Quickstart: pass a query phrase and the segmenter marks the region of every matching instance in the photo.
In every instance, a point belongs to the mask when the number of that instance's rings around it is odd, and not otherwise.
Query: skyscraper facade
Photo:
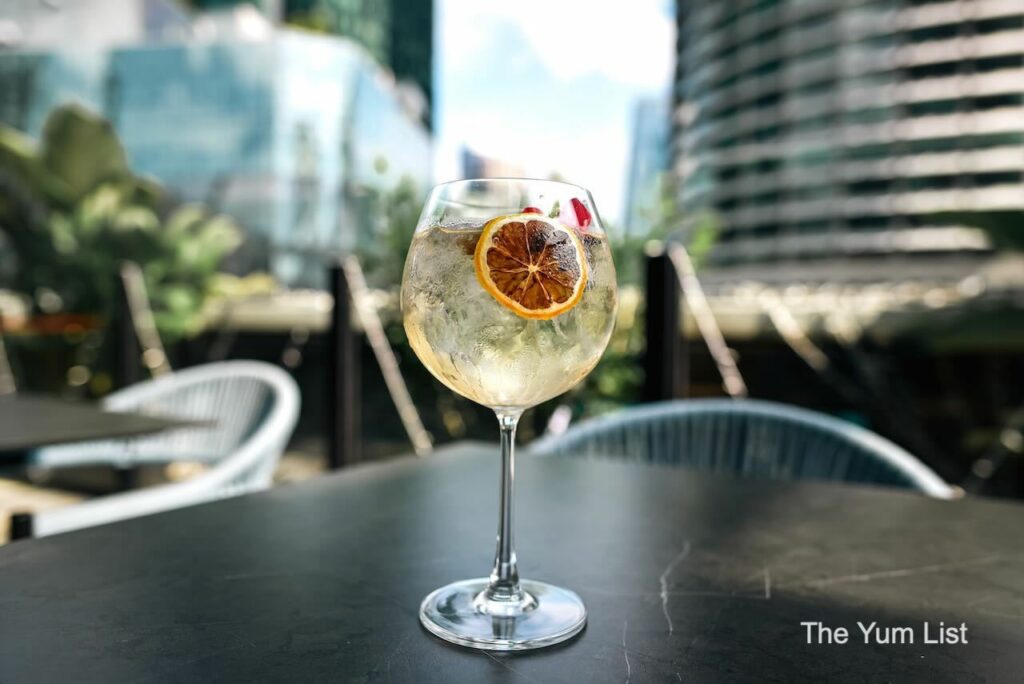
[[[678,57],[673,105],[672,162],[684,211],[691,217],[713,211],[722,227],[711,262],[713,268],[784,278],[798,272],[813,278],[867,278],[877,265],[898,270],[928,255],[936,268],[986,254],[986,235],[971,228],[971,214],[1024,211],[1024,4],[1018,0],[831,0],[811,3],[792,0],[690,0],[678,3]],[[790,270],[774,268],[782,261],[792,265]]]
[[[431,118],[433,97],[433,38],[434,0],[391,0],[391,14],[388,64],[398,79],[413,83],[419,88],[425,98],[425,123],[432,128]]]
[[[241,4],[251,4],[258,7],[272,19],[313,30],[347,38],[360,44],[381,65],[391,70],[398,81],[414,84],[418,90],[416,108],[421,110],[421,117],[427,126],[431,126],[431,108],[433,85],[433,14],[434,0],[188,0],[190,5],[199,9],[220,9]]]
[[[351,39],[359,43],[380,63],[387,65],[389,61],[390,39],[390,27],[392,19],[392,3],[379,0],[286,0],[283,4],[283,18],[287,21]]]
[[[418,88],[424,99],[423,114],[424,122],[430,126],[433,68],[433,0],[284,0],[282,7],[285,21],[348,38],[359,43],[382,65],[389,68],[398,80],[414,84]]]

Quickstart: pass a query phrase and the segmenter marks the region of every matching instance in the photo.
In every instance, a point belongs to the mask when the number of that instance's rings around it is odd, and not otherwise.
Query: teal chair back
[[[820,413],[776,403],[753,400],[712,399],[668,402],[639,406],[580,423],[560,435],[542,438],[530,446],[530,452],[537,455],[617,458],[646,463],[670,464],[706,471],[782,480],[826,480],[878,484],[912,489],[938,498],[952,498],[955,491],[919,460],[895,444],[863,428]]]

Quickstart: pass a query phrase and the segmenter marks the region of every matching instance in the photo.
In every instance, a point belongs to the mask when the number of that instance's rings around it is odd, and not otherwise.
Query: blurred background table
[[[79,532],[0,547],[0,681],[516,681],[571,682],[875,679],[950,682],[973,678],[1012,682],[1020,674],[1024,649],[1024,557],[1018,538],[1024,515],[1021,506],[971,499],[949,502],[883,489],[826,484],[741,481],[677,469],[602,461],[522,457],[517,471],[520,572],[575,589],[589,606],[589,625],[579,638],[559,647],[511,656],[452,647],[423,631],[417,620],[418,604],[428,592],[449,581],[487,574],[492,559],[499,467],[496,446],[466,443],[429,456],[355,467],[299,485]],[[863,645],[856,622],[915,629],[914,645]],[[922,624],[967,625],[968,645],[922,645]],[[848,629],[852,640],[844,646],[807,645],[805,620]]]
[[[35,395],[13,395],[0,398],[0,452],[19,452],[43,446],[73,442],[134,437],[155,433],[168,429],[196,424],[192,421],[138,414],[103,411],[100,405],[65,400],[54,397]]]

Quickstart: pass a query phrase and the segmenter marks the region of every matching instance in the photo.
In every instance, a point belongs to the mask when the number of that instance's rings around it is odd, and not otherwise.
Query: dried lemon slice
[[[522,213],[497,217],[485,225],[476,247],[474,257],[476,274],[480,284],[500,303],[526,319],[550,319],[572,309],[580,300],[587,282],[588,270],[582,242],[573,229],[536,213]]]

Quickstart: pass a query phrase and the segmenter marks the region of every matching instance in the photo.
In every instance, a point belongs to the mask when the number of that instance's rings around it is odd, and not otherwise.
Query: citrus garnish
[[[496,217],[485,225],[476,247],[474,258],[476,274],[481,285],[500,303],[522,317],[534,319],[550,319],[572,309],[581,299],[588,277],[587,263],[582,243],[574,230],[534,212]]]

